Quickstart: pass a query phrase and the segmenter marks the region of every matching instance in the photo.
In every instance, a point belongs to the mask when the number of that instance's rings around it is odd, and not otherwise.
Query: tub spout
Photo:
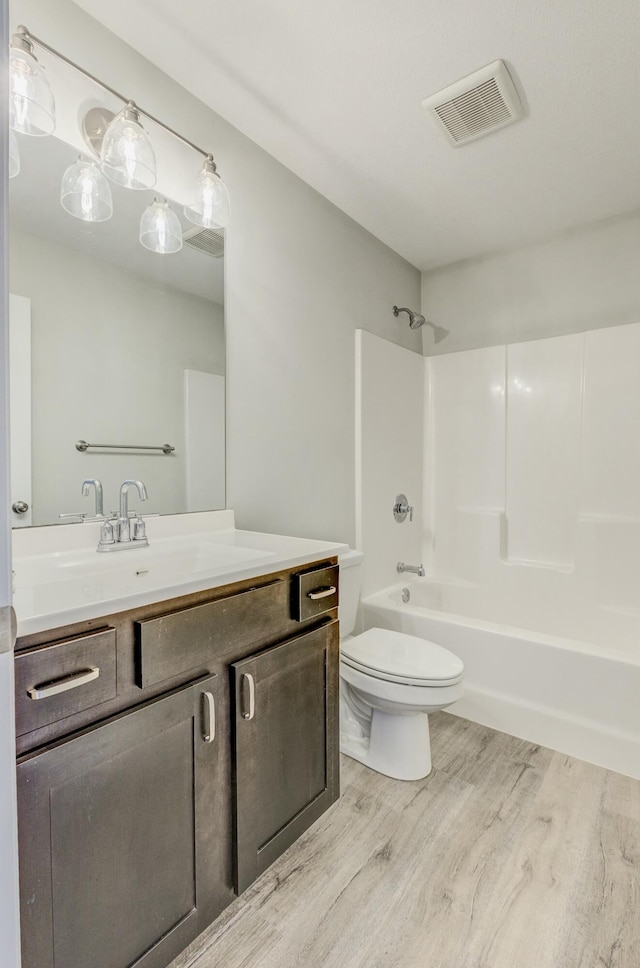
[[[425,571],[423,565],[421,564],[417,566],[415,565],[409,565],[402,562],[398,562],[397,567],[397,572],[402,573],[406,572],[413,573],[421,577],[425,577]]]

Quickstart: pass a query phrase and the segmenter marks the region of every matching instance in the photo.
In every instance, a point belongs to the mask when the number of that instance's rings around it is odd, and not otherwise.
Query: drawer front
[[[76,638],[64,640],[17,655],[15,660],[17,736],[45,726],[114,698],[116,694],[116,629],[109,629]]]
[[[306,621],[337,607],[339,598],[338,593],[338,567],[334,565],[298,573],[292,576],[292,617],[299,622]]]
[[[219,657],[251,645],[258,649],[277,640],[289,623],[288,582],[279,578],[264,585],[246,590],[214,601],[136,623],[137,654],[136,661],[137,685],[144,688],[182,674],[193,669],[206,668]]]

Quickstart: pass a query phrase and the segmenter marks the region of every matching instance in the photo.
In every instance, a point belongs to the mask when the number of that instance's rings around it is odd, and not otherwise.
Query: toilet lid
[[[374,676],[411,682],[438,685],[449,684],[460,679],[464,670],[463,662],[452,653],[434,643],[419,637],[390,630],[374,628],[341,643],[342,655],[349,665],[369,672]]]

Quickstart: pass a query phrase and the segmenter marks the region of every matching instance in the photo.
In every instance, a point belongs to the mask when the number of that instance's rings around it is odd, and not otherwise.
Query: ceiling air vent
[[[224,235],[222,230],[214,230],[197,227],[195,227],[184,232],[183,237],[184,244],[200,251],[207,255],[216,258],[221,258],[224,254]]]
[[[523,117],[524,111],[513,82],[503,61],[498,60],[479,70],[422,101],[423,108],[432,114],[439,126],[445,130],[454,146],[464,144],[506,126]]]

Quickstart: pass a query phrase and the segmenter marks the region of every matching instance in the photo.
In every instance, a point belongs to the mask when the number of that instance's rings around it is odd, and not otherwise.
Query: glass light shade
[[[230,217],[230,198],[226,186],[216,171],[212,159],[208,158],[196,179],[196,189],[194,202],[184,208],[184,214],[191,222],[202,227],[212,229],[225,227],[229,223]]]
[[[143,246],[153,252],[168,254],[180,251],[183,244],[181,224],[177,216],[164,198],[156,197],[153,203],[146,208],[141,219],[139,240]]]
[[[17,139],[13,131],[10,129],[9,136],[9,178],[14,178],[20,173],[20,159]]]
[[[93,161],[80,157],[77,161],[66,169],[62,178],[60,199],[62,207],[69,213],[77,218],[90,222],[106,221],[112,216],[113,206],[111,190],[108,182],[104,175]]]
[[[10,50],[10,124],[13,129],[23,134],[34,136],[44,136],[52,134],[55,129],[55,103],[53,94],[42,67],[32,53],[22,47],[12,46]],[[15,41],[20,44],[20,38]]]
[[[105,133],[100,154],[101,168],[110,180],[124,187],[136,190],[152,189],[156,182],[156,161],[152,145],[139,120],[139,114],[134,106],[128,105],[109,125]]]

